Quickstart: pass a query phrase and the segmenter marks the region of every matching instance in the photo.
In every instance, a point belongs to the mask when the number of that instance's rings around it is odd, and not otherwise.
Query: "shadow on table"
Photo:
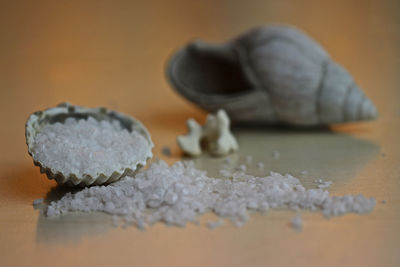
[[[79,243],[84,238],[92,236],[98,236],[106,233],[112,229],[112,219],[110,215],[95,212],[95,213],[86,214],[80,213],[72,213],[55,218],[48,218],[42,214],[39,215],[37,225],[36,241],[39,243]]]
[[[80,212],[74,212],[53,218],[49,218],[44,215],[47,205],[54,201],[60,200],[66,193],[74,193],[83,189],[81,188],[72,188],[64,186],[54,186],[47,194],[44,200],[44,204],[36,208],[41,211],[38,218],[36,240],[40,243],[78,243],[84,237],[97,236],[107,232],[114,228],[111,215],[99,212],[86,213]]]
[[[34,207],[39,213],[37,224],[36,242],[54,243],[79,242],[83,237],[99,235],[108,231],[112,228],[112,219],[110,215],[100,213],[84,214],[73,213],[57,218],[49,219],[40,212],[45,209],[47,204],[55,200],[59,199],[68,192],[73,192],[78,190],[65,187],[56,186],[56,183],[47,179],[47,177],[39,172],[39,168],[27,165],[20,165],[16,166],[8,166],[0,176],[0,198],[7,206],[7,202],[18,202],[25,206],[30,206],[35,199],[44,198],[44,204]]]
[[[216,159],[206,155],[195,159],[196,166],[201,169],[211,170],[210,175],[215,176],[223,165],[231,170],[237,169],[240,165],[245,164],[249,173],[259,176],[266,175],[271,171],[291,174],[299,178],[302,182],[311,182],[315,179],[331,180],[335,184],[346,183],[360,173],[370,161],[379,155],[380,146],[368,140],[361,139],[346,133],[338,132],[327,127],[308,129],[294,129],[283,127],[261,127],[245,128],[235,127],[233,131],[239,143],[240,151],[231,155],[229,167],[223,159]],[[257,163],[262,163],[262,171],[257,167]],[[355,130],[363,131],[363,129],[357,128]],[[220,162],[216,166],[215,161]]]
[[[26,164],[26,165],[14,165],[7,166],[0,176],[0,195],[9,199],[15,199],[21,201],[28,201],[31,203],[34,199],[38,198],[47,192],[51,187],[55,185],[55,181],[49,181],[46,176],[40,173],[38,168],[34,166]]]

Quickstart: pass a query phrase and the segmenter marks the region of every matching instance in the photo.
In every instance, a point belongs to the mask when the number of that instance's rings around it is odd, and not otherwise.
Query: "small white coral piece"
[[[188,119],[187,124],[189,134],[177,137],[177,142],[180,148],[187,154],[191,156],[199,156],[202,152],[202,142],[204,141],[206,149],[212,154],[218,156],[226,155],[239,149],[238,143],[236,139],[230,131],[230,122],[229,118],[224,110],[219,110],[216,115],[208,114],[205,126],[201,126],[193,119]]]
[[[187,122],[187,125],[189,132],[187,135],[178,137],[177,140],[179,147],[186,153],[192,156],[197,156],[201,154],[202,153],[200,143],[203,133],[202,127],[193,119],[189,119]]]

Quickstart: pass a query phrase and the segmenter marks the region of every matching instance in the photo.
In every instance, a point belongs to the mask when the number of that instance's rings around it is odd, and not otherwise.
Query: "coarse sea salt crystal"
[[[67,118],[63,124],[59,122],[45,125],[37,134],[34,143],[35,159],[46,166],[50,166],[55,173],[59,172],[67,175],[72,174],[81,177],[88,175],[95,177],[103,173],[106,176],[110,176],[116,171],[123,172],[125,168],[134,167],[136,163],[142,161],[146,154],[148,149],[148,143],[143,136],[136,132],[130,132],[122,127],[118,121],[114,121],[110,122],[105,120],[98,121],[92,117],[88,117],[88,119],[83,119]]]
[[[300,174],[303,175],[307,175],[308,173],[308,171],[307,170],[304,170],[300,171]]]
[[[58,216],[69,212],[78,211],[90,212],[95,211],[105,212],[116,216],[129,217],[133,224],[142,229],[157,222],[163,222],[169,225],[184,226],[189,222],[197,223],[197,216],[210,211],[223,218],[228,218],[235,226],[241,226],[246,223],[249,218],[248,211],[265,212],[272,208],[288,208],[292,210],[298,210],[303,209],[322,212],[327,217],[350,213],[364,213],[372,211],[375,205],[375,199],[362,196],[347,195],[339,197],[329,195],[328,191],[319,188],[315,189],[306,189],[297,178],[290,175],[284,175],[274,172],[264,177],[258,177],[239,172],[233,173],[230,179],[221,179],[209,177],[206,172],[196,169],[191,161],[179,161],[169,167],[165,161],[156,161],[149,166],[149,168],[138,173],[134,177],[126,177],[110,185],[89,187],[73,194],[69,193],[57,201],[50,203],[45,214],[50,217]],[[211,223],[211,228],[215,225]]]
[[[224,220],[222,219],[220,219],[216,221],[210,221],[207,223],[207,227],[210,229],[214,229],[222,226],[224,222]]]
[[[303,221],[301,215],[300,216],[299,214],[295,216],[291,221],[291,226],[292,226],[294,230],[299,231],[301,231],[303,226]]]
[[[274,151],[272,152],[272,156],[275,160],[279,160],[280,156],[280,155],[279,151]]]
[[[223,162],[226,164],[230,164],[232,161],[231,157],[227,156],[229,157],[224,158]]]
[[[320,188],[321,189],[330,187],[333,183],[332,181],[324,181],[321,179],[317,180],[314,180],[314,183],[316,183],[318,188]]]
[[[168,157],[171,157],[172,153],[170,147],[166,146],[164,146],[161,151],[162,154]]]
[[[238,166],[237,169],[244,172],[247,170],[247,166],[244,164],[242,164]]]
[[[253,160],[253,157],[251,155],[247,155],[245,158],[246,162],[246,164],[251,164]]]
[[[42,204],[44,201],[44,199],[42,198],[38,198],[40,199],[35,199],[33,202],[33,204],[34,206]]]
[[[223,176],[224,177],[231,177],[232,174],[229,170],[223,169],[222,168],[219,172],[219,174]]]

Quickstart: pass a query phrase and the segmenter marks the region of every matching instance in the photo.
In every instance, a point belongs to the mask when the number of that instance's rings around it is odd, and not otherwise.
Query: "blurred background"
[[[211,1],[206,0],[200,1],[175,0],[171,1],[105,1],[101,0],[85,1],[0,1],[0,82],[1,120],[8,123],[2,130],[2,148],[13,142],[13,147],[2,160],[10,163],[21,159],[21,151],[25,150],[22,129],[25,120],[31,112],[55,105],[63,101],[90,106],[107,106],[130,114],[142,120],[151,129],[158,126],[152,123],[155,116],[163,123],[167,121],[176,129],[183,131],[186,117],[196,116],[197,110],[173,92],[165,79],[164,70],[168,58],[175,50],[189,41],[196,38],[211,42],[222,42],[258,25],[273,23],[292,24],[304,30],[324,46],[334,59],[348,69],[356,81],[376,104],[382,117],[399,113],[399,107],[389,103],[399,101],[400,37],[400,1],[395,0],[379,1],[358,0],[318,1],[309,0],[293,1],[284,0],[274,1]],[[386,95],[398,96],[386,98]]]
[[[110,261],[99,258],[94,251],[107,253],[109,244],[126,244],[125,249],[113,250],[111,258],[122,264],[129,253],[136,256],[136,262],[143,264],[164,262],[166,266],[178,266],[173,257],[180,257],[182,251],[188,255],[182,260],[188,266],[243,266],[246,261],[261,266],[267,254],[273,263],[311,263],[310,258],[326,259],[331,263],[340,262],[354,266],[398,266],[400,241],[398,226],[400,210],[400,178],[398,133],[400,129],[400,0],[339,0],[335,1],[299,0],[203,0],[199,1],[183,0],[111,1],[97,0],[41,1],[16,0],[12,1],[0,1],[0,110],[1,129],[0,182],[0,232],[0,265],[8,266],[26,263],[28,258],[18,258],[16,252],[32,256],[32,264],[40,264],[40,257],[51,251],[53,257],[61,254],[65,264],[73,262],[69,257],[74,256],[82,262],[104,264]],[[145,236],[136,232],[116,230],[97,238],[86,237],[77,247],[37,245],[38,240],[50,240],[54,234],[64,231],[58,227],[51,233],[45,231],[54,227],[31,208],[31,202],[36,198],[44,197],[55,184],[40,174],[27,153],[24,134],[24,123],[32,112],[53,106],[64,101],[91,107],[104,106],[132,115],[142,121],[150,131],[156,146],[154,153],[159,157],[162,145],[171,147],[174,155],[170,162],[178,159],[180,155],[175,143],[176,136],[186,131],[185,121],[191,116],[203,123],[205,114],[175,93],[166,80],[164,70],[168,59],[175,50],[196,38],[211,42],[223,42],[253,27],[271,23],[292,24],[304,30],[322,45],[334,59],[346,68],[377,107],[381,117],[375,122],[332,127],[335,135],[313,133],[289,134],[282,139],[276,131],[268,135],[269,139],[257,134],[238,134],[244,150],[248,154],[259,149],[258,142],[295,155],[282,160],[277,168],[286,169],[293,165],[300,170],[304,161],[299,161],[312,140],[317,140],[316,144],[314,162],[306,161],[311,172],[355,178],[351,182],[342,179],[342,187],[334,189],[338,193],[366,192],[371,196],[392,198],[387,211],[378,208],[370,225],[353,216],[337,219],[339,223],[321,226],[322,218],[309,215],[316,228],[302,236],[293,236],[283,228],[290,215],[271,215],[272,221],[268,225],[274,234],[263,231],[267,219],[259,218],[245,230],[226,229],[216,235],[201,229],[175,230],[157,227]],[[143,248],[136,246],[137,254],[128,249],[130,234],[160,254],[158,259],[142,252]],[[210,259],[204,249],[215,244],[230,247],[219,254],[213,252]],[[292,257],[282,257],[279,251],[292,246]],[[72,220],[72,229],[88,223]],[[213,167],[206,160],[198,163],[206,169]],[[356,258],[349,253],[360,243],[365,244],[354,251]],[[332,249],[330,253],[323,252],[324,245]],[[286,237],[294,239],[293,243],[286,243]],[[191,264],[190,258],[195,259],[199,265]],[[162,245],[175,244],[166,250]],[[238,255],[247,248],[253,251]],[[338,154],[322,154],[331,150]],[[246,147],[246,140],[255,140]],[[354,161],[358,167],[349,167]],[[285,141],[290,145],[281,147]],[[79,232],[88,232],[87,227]],[[188,249],[194,243],[194,250]]]

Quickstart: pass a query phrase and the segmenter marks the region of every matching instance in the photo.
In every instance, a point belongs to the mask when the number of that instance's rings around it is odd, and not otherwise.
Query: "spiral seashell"
[[[200,41],[194,41],[175,53],[170,60],[167,70],[167,74],[171,83],[176,90],[187,99],[208,111],[213,112],[222,108],[226,110],[233,122],[281,124],[305,126],[325,125],[353,121],[369,120],[377,118],[377,111],[374,105],[363,93],[346,70],[332,60],[322,47],[309,37],[296,28],[285,26],[264,26],[252,30],[228,42],[221,44],[210,44]]]

